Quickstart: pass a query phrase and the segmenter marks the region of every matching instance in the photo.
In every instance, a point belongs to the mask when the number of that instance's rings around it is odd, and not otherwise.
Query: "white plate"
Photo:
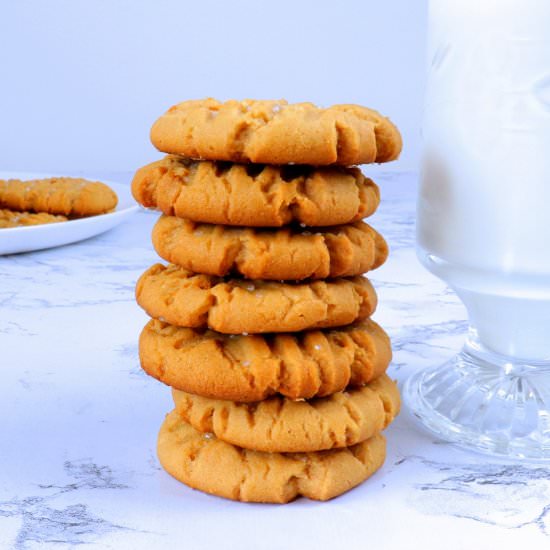
[[[112,188],[118,196],[118,203],[114,212],[64,222],[22,227],[0,229],[0,255],[10,254],[37,250],[64,245],[92,237],[104,232],[121,223],[137,212],[139,208],[132,197],[129,186],[105,180],[101,180]],[[26,173],[0,172],[0,179],[31,179],[52,177],[52,175]]]

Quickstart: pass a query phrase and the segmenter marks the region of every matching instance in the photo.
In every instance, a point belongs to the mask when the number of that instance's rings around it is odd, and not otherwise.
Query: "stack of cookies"
[[[163,467],[178,480],[203,491],[239,501],[287,502],[300,495],[325,501],[363,482],[381,466],[385,457],[385,439],[380,433],[398,413],[400,400],[396,385],[385,373],[391,358],[390,342],[383,329],[370,319],[378,301],[374,288],[362,274],[381,265],[389,253],[384,238],[362,220],[379,206],[379,188],[352,165],[394,160],[401,150],[400,134],[390,121],[372,110],[349,104],[322,109],[310,104],[288,104],[283,101],[207,101],[188,101],[174,106],[153,125],[151,136],[154,146],[170,155],[138,170],[131,185],[135,199],[144,206],[163,212],[153,230],[153,247],[169,265],[155,264],[140,277],[136,290],[137,301],[152,318],[141,333],[139,351],[143,370],[172,387],[175,408],[166,418],[159,433],[158,454]]]

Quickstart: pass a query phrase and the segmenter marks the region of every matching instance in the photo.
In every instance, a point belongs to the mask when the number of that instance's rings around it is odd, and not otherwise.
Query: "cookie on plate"
[[[268,452],[309,452],[350,446],[365,440],[386,428],[399,412],[400,400],[397,384],[384,374],[367,385],[350,389],[321,398],[295,401],[278,395],[256,403],[235,403],[230,401],[207,398],[176,390],[172,390],[177,413],[188,423],[200,432],[213,433],[218,439],[246,449]]]
[[[165,215],[173,215],[197,222],[243,226],[276,227],[294,222],[308,226],[329,226],[355,222],[374,213],[379,203],[380,198],[378,186],[356,168],[315,168],[307,166],[276,166],[252,164],[248,165],[206,161],[198,162],[172,155],[137,170],[132,183],[132,193],[137,202],[146,207],[160,209]]]
[[[220,276],[239,274],[250,279],[288,280],[319,279],[359,275],[382,265],[387,258],[388,248],[384,238],[365,222],[319,229],[314,232],[300,227],[287,227],[280,229],[239,228],[221,225],[199,224],[178,217],[162,215],[155,225],[152,234],[153,244],[158,254],[165,260],[195,272]]]
[[[194,273],[175,265],[164,266],[156,263],[142,275],[136,284],[136,298],[138,303],[150,316],[178,326],[198,328],[207,327],[222,333],[237,334],[241,333],[292,332],[315,328],[343,326],[368,317],[374,313],[377,301],[376,294],[370,282],[364,277],[343,278],[305,283],[285,283],[270,281],[252,281],[244,279],[226,278]]]
[[[112,211],[116,206],[118,201],[116,193],[108,186],[100,182],[93,182],[80,178],[57,177],[52,178],[29,180],[24,181],[15,179],[0,180],[0,208],[7,208],[12,210],[42,212],[73,217],[81,217],[102,214]]]
[[[309,103],[288,104],[285,100],[231,100],[224,103],[210,99],[186,101],[173,106],[155,122],[151,130],[151,142],[161,151],[196,159],[219,160],[273,164],[347,165],[391,161],[398,157],[402,147],[401,137],[396,127],[385,117],[373,110],[357,105],[337,105],[327,108],[321,108]]]
[[[184,422],[178,413],[174,411],[168,414],[160,430],[157,447],[159,459],[164,469],[173,477],[191,487],[211,494],[239,501],[282,503],[288,502],[301,495],[314,500],[328,500],[349,490],[364,481],[381,467],[385,459],[386,449],[384,436],[377,434],[366,440],[350,447],[310,453],[267,453],[243,449],[217,439],[213,434],[203,434]]]
[[[24,212],[14,211],[7,209],[0,209],[0,228],[7,228],[20,227],[62,222],[69,220],[65,216],[42,213]]]
[[[362,385],[376,378],[386,371],[391,359],[390,341],[383,329],[370,319],[343,328],[263,335],[226,335],[209,330],[176,327],[158,320],[148,322],[140,335],[139,352],[142,367],[147,373],[174,388],[207,397],[244,402],[259,401],[277,393],[294,399],[326,396],[352,385]]]

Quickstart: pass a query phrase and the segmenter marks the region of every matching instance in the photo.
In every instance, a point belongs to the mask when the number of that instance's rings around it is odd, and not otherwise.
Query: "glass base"
[[[431,430],[444,439],[474,450],[510,458],[538,460],[550,460],[550,362],[528,362],[498,355],[484,348],[477,339],[475,331],[471,330],[471,334],[461,352],[445,364],[425,369],[411,376],[405,385],[404,398],[412,412]]]

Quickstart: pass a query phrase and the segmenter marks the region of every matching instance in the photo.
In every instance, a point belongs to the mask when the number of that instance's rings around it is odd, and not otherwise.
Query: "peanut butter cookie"
[[[199,224],[173,216],[161,216],[153,229],[152,240],[157,253],[165,260],[195,272],[220,276],[236,274],[252,279],[287,280],[317,279],[358,275],[378,267],[387,259],[388,247],[382,236],[364,222],[357,222],[353,224],[320,229],[314,232],[298,227],[287,227],[280,229],[265,229],[241,228],[219,225]]]
[[[207,397],[245,402],[259,401],[278,392],[293,399],[327,396],[350,385],[362,385],[376,378],[385,372],[391,359],[391,348],[388,336],[374,321],[368,320],[338,329],[313,330],[297,333],[261,335],[226,335],[212,331],[178,327],[154,319],[143,328],[139,343],[139,353],[142,367],[147,373],[174,388]]]
[[[12,210],[42,212],[73,217],[79,217],[95,215],[106,213],[114,209],[118,201],[117,196],[111,188],[101,182],[93,182],[79,178],[57,177],[24,181],[15,179],[7,180],[0,180],[0,208],[7,208]]]
[[[0,228],[9,228],[34,225],[63,222],[69,220],[65,216],[55,215],[44,213],[20,212],[7,209],[0,209]]]
[[[246,165],[205,161],[199,162],[173,156],[167,157],[137,170],[132,183],[132,192],[136,201],[146,207],[160,209],[165,215],[173,215],[197,222],[243,226],[277,227],[294,222],[310,226],[330,226],[354,222],[371,215],[377,208],[380,198],[378,186],[356,168],[314,168],[307,166],[271,166],[252,164]]]
[[[230,100],[224,103],[211,99],[185,101],[172,107],[154,123],[151,132],[152,143],[161,151],[196,159],[219,160],[273,164],[348,165],[391,161],[398,157],[402,147],[401,137],[396,127],[385,117],[373,110],[357,105],[337,105],[327,108],[320,108],[310,103],[289,104],[285,101]]]
[[[374,313],[377,301],[375,292],[370,282],[364,277],[343,278],[301,284],[235,279],[225,279],[213,276],[194,273],[174,265],[164,266],[156,263],[142,275],[136,284],[136,298],[138,303],[150,316],[178,326],[198,328],[207,327],[222,333],[237,334],[241,333],[292,332],[308,329],[342,326],[370,316]]]
[[[349,490],[364,481],[382,466],[386,453],[384,438],[380,433],[352,447],[309,453],[267,453],[243,449],[217,439],[213,434],[202,434],[181,419],[177,412],[173,411],[167,415],[159,433],[157,450],[161,465],[173,477],[191,487],[218,496],[246,502],[286,503],[301,495],[314,500],[328,500]]]
[[[350,446],[365,440],[386,428],[399,412],[400,400],[397,385],[384,374],[367,385],[338,392],[323,398],[295,401],[278,395],[256,403],[236,403],[229,401],[206,398],[177,390],[172,391],[176,410],[183,420],[201,432],[212,433],[220,440],[248,449],[267,452],[309,452]]]

